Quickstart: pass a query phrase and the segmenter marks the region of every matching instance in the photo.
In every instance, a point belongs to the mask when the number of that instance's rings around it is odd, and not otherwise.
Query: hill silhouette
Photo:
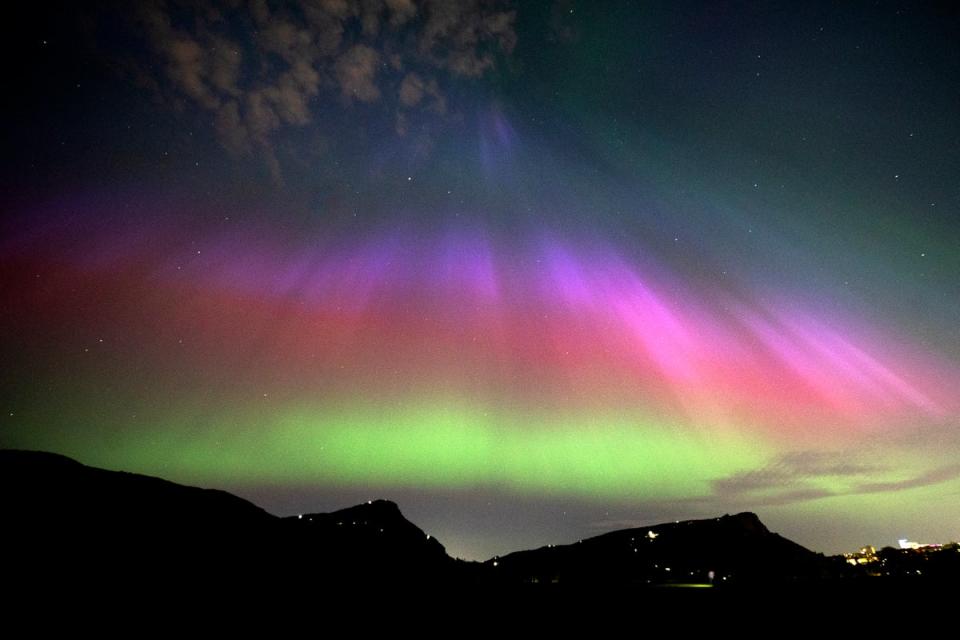
[[[830,566],[822,556],[767,530],[754,513],[748,513],[616,531],[571,544],[521,551],[479,563],[450,558],[441,543],[405,518],[396,504],[381,499],[334,512],[278,517],[230,493],[180,485],[157,478],[90,467],[58,454],[3,449],[0,453],[0,480],[5,488],[2,506],[6,524],[5,557],[8,574],[26,584],[42,582],[50,576],[93,576],[119,584],[172,584],[219,588],[250,584],[310,584],[323,588],[416,585],[494,587],[533,585],[648,587],[689,583],[735,585],[811,580],[829,575]]]
[[[552,545],[533,550],[521,551],[486,561],[488,565],[505,575],[507,581],[560,584],[567,583],[629,586],[694,584],[727,586],[817,579],[829,575],[829,566],[823,557],[767,529],[755,514],[747,512],[710,519],[685,521],[616,531],[566,545]]]
[[[50,573],[109,575],[122,582],[177,582],[183,575],[202,576],[216,584],[256,581],[281,581],[306,574],[326,585],[346,584],[432,582],[458,579],[453,574],[468,563],[452,560],[439,542],[405,519],[395,503],[379,500],[334,512],[280,518],[228,492],[184,486],[152,477],[85,466],[65,456],[45,452],[1,450],[0,455],[0,481],[6,489],[2,507],[5,516],[7,565],[27,578]]]

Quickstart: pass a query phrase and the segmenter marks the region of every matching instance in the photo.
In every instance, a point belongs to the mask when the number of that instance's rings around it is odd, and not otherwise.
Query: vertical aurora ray
[[[54,412],[74,427],[47,428],[50,407],[25,406],[23,422],[5,434],[9,445],[59,450],[94,463],[214,482],[246,480],[464,488],[486,486],[529,495],[568,495],[601,500],[635,498],[690,499],[710,493],[714,481],[760,466],[783,451],[814,446],[845,447],[870,434],[896,432],[957,416],[957,402],[948,390],[958,379],[956,367],[901,341],[897,353],[884,349],[852,320],[842,323],[820,318],[783,296],[781,304],[731,299],[680,280],[655,264],[645,271],[609,244],[580,244],[553,233],[525,239],[469,228],[427,233],[374,233],[361,240],[311,245],[252,231],[208,234],[197,243],[171,227],[150,229],[151,240],[117,251],[110,246],[146,236],[129,229],[93,244],[52,236],[3,256],[5,330],[19,337],[23,359],[61,349],[58,365],[37,372],[55,396]]]

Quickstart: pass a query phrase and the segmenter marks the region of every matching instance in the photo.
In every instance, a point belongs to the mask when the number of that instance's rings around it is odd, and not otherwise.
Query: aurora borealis
[[[614,8],[565,3],[366,3],[224,3],[102,7],[79,20],[24,15],[30,66],[13,74],[24,88],[11,110],[0,258],[3,408],[0,445],[57,451],[87,463],[233,491],[278,514],[335,509],[373,497],[394,498],[409,517],[439,537],[453,555],[477,558],[645,522],[753,510],[781,533],[825,553],[911,537],[940,542],[960,537],[960,209],[958,16],[889,5],[798,10],[688,3]]]

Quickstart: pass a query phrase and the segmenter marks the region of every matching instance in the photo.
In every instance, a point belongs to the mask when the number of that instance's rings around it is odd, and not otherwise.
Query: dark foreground
[[[479,596],[516,600],[582,603],[587,601],[626,602],[702,599],[805,595],[827,600],[855,593],[884,598],[906,593],[952,591],[960,575],[960,551],[954,546],[927,553],[884,550],[870,566],[853,566],[840,557],[824,557],[769,531],[752,512],[617,531],[574,543],[521,551],[479,563],[450,558],[440,542],[405,519],[394,502],[374,501],[332,513],[277,517],[230,493],[184,486],[151,477],[88,467],[66,457],[48,453],[1,450],[0,479],[4,488],[3,584],[22,599],[119,597],[128,600],[157,597],[245,600],[277,599],[294,603],[323,597],[361,600],[425,598],[429,601],[472,602]]]

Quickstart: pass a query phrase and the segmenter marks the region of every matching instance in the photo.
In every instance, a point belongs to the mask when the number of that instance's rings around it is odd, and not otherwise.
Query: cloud
[[[425,79],[416,73],[412,72],[405,76],[401,82],[398,94],[399,103],[404,107],[410,108],[421,106],[441,115],[446,112],[446,99],[440,90],[437,82],[434,78]]]
[[[219,106],[219,99],[206,80],[208,72],[204,51],[198,43],[189,37],[183,36],[174,38],[170,43],[167,52],[167,73],[171,80],[185,93],[203,106],[211,109]]]
[[[795,475],[808,477],[831,476],[851,476],[867,474],[885,470],[885,466],[860,462],[845,452],[834,452],[812,451],[797,451],[784,453],[779,459],[779,465],[789,470]]]
[[[715,480],[712,484],[715,494],[722,496],[729,496],[770,489],[779,489],[792,486],[797,482],[797,478],[787,470],[775,467],[765,467],[760,469],[743,472]]]
[[[874,480],[878,474],[890,472],[889,467],[861,463],[845,454],[836,452],[799,451],[786,453],[764,467],[716,479],[712,483],[713,495],[695,498],[694,502],[726,501],[753,507],[786,504],[825,497],[899,491],[942,483],[960,477],[960,465],[950,465],[925,472],[913,477],[895,481]],[[835,485],[838,480],[846,480],[846,486],[838,489],[827,489],[818,484],[825,479],[831,479]]]
[[[237,102],[232,100],[225,103],[217,112],[214,123],[216,131],[226,147],[232,151],[239,154],[249,153],[251,149],[249,135],[245,124],[240,114],[240,108]]]
[[[842,477],[863,476],[883,471],[884,467],[862,463],[845,454],[837,452],[803,451],[785,453],[771,463],[761,468],[731,475],[714,481],[713,488],[717,496],[732,496],[761,491],[791,491],[799,496],[820,491],[808,486],[809,483],[826,477]]]
[[[778,506],[811,500],[835,496],[836,493],[826,489],[810,487],[775,492],[764,495],[755,496],[751,496],[748,503],[750,508],[755,508],[765,506]]]
[[[297,125],[304,125],[311,121],[309,102],[310,98],[319,92],[320,76],[312,67],[302,62],[297,62],[287,71],[280,75],[275,85],[267,87],[263,90],[270,98],[284,122]]]
[[[498,1],[394,0],[313,0],[272,4],[262,0],[208,0],[189,3],[146,0],[131,5],[133,31],[145,41],[144,53],[127,65],[139,85],[153,88],[174,107],[194,107],[212,114],[213,127],[223,146],[234,154],[261,156],[279,180],[279,167],[274,150],[275,139],[284,129],[314,125],[326,121],[318,111],[331,105],[317,99],[324,95],[339,96],[341,109],[356,103],[384,104],[386,114],[397,113],[397,131],[405,133],[410,116],[402,112],[418,110],[437,119],[448,113],[446,85],[460,78],[478,78],[491,71],[512,52],[516,44],[515,11]]]
[[[855,488],[854,493],[868,493],[891,492],[928,486],[952,480],[960,477],[960,465],[951,465],[935,469],[915,477],[899,481],[885,482],[871,482],[860,484]]]
[[[424,85],[422,80],[416,73],[411,73],[404,77],[399,90],[399,99],[401,104],[408,107],[416,106],[420,101],[424,94]]]
[[[377,51],[365,45],[355,45],[338,58],[335,64],[335,73],[342,95],[347,98],[365,102],[372,102],[378,100],[380,96],[380,92],[376,84],[376,75],[380,60],[380,56]]]
[[[445,68],[456,75],[474,77],[479,76],[494,66],[496,53],[511,54],[516,44],[516,33],[514,27],[516,11],[489,11],[486,4],[478,1],[452,2],[445,0],[426,0],[423,4],[425,22],[417,40],[418,51],[433,62],[436,66]]]
[[[390,26],[396,29],[402,26],[415,17],[418,11],[416,4],[411,0],[386,0],[386,4],[390,11],[390,16],[389,20]]]

